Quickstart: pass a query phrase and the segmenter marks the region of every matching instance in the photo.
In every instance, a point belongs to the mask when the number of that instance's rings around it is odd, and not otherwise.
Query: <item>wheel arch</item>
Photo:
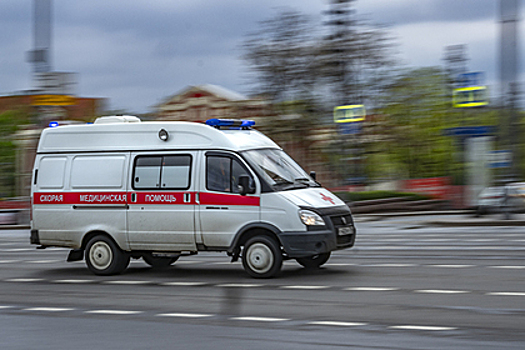
[[[234,239],[231,245],[228,250],[228,253],[233,254],[237,251],[251,238],[259,235],[266,236],[273,239],[282,247],[282,243],[279,237],[280,230],[273,225],[264,223],[253,223],[245,226],[236,234]]]

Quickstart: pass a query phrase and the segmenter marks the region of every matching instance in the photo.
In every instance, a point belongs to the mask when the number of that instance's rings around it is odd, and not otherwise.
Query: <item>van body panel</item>
[[[133,153],[131,157],[130,185],[129,189],[130,193],[128,215],[128,241],[131,250],[196,251],[195,230],[195,206],[196,202],[195,183],[200,173],[197,166],[198,160],[198,151],[173,151],[171,152],[141,152]]]

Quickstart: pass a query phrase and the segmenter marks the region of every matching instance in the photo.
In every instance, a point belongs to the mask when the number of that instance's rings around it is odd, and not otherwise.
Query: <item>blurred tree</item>
[[[259,29],[248,36],[242,46],[244,53],[242,57],[246,62],[250,70],[255,73],[255,91],[268,97],[271,101],[302,100],[309,99],[314,87],[315,73],[313,69],[313,62],[315,58],[315,38],[312,33],[312,25],[308,17],[294,10],[286,9],[280,11],[275,18],[261,22]]]
[[[15,164],[16,148],[12,141],[12,136],[19,130],[22,125],[30,123],[30,119],[27,113],[20,111],[8,111],[0,114],[0,198],[14,196],[15,192]]]
[[[324,13],[328,16],[328,21],[324,23],[329,29],[329,33],[321,42],[317,70],[332,93],[332,104],[338,105],[361,104],[374,105],[373,100],[385,85],[385,79],[391,75],[392,69],[396,62],[391,52],[392,42],[383,28],[371,25],[356,18],[355,11],[352,7],[355,0],[331,0],[329,10]]]
[[[408,71],[400,76],[387,90],[383,106],[380,110],[384,132],[386,136],[383,142],[375,142],[369,145],[369,154],[368,170],[374,178],[382,175],[377,172],[387,169],[398,177],[409,178],[422,178],[449,175],[452,170],[451,166],[453,159],[453,139],[443,135],[443,129],[455,126],[458,120],[458,112],[452,109],[447,90],[447,76],[439,68],[420,68]]]

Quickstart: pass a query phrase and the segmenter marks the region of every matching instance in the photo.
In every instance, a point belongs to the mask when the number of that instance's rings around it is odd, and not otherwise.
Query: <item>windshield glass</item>
[[[252,167],[276,190],[286,190],[298,188],[315,187],[319,186],[295,161],[282,150],[274,149],[249,150],[242,153]]]

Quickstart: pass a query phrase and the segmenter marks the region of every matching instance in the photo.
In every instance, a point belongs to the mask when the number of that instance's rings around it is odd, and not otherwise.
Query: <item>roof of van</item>
[[[130,116],[101,117],[93,124],[58,126],[44,129],[41,135],[37,153],[54,153],[104,151],[132,151],[155,150],[194,149],[214,149],[238,151],[262,148],[280,148],[276,143],[261,133],[253,129],[243,130],[220,130],[204,124],[191,122],[141,122],[138,118]],[[161,140],[161,129],[168,133],[167,140]]]

